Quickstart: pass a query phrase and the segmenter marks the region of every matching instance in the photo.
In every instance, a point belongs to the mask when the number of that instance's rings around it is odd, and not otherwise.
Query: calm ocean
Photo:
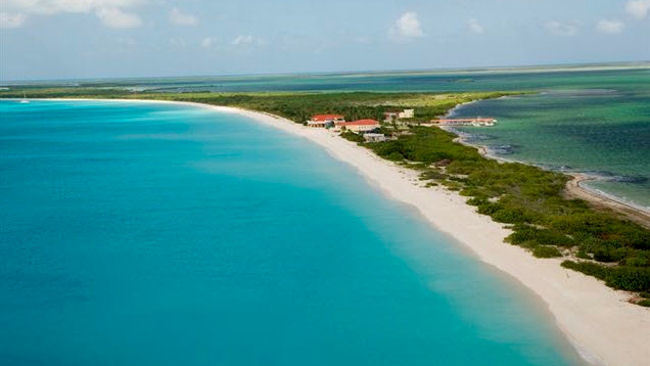
[[[486,101],[465,107],[457,111],[460,116],[490,116],[499,119],[497,127],[486,129],[466,129],[473,137],[475,143],[487,145],[494,154],[507,158],[537,164],[546,168],[586,173],[598,178],[597,182],[587,183],[589,187],[650,211],[650,67],[636,69],[548,71],[544,69],[523,71],[485,70],[481,72],[450,71],[446,72],[376,73],[267,76],[213,77],[112,80],[85,82],[89,85],[121,86],[129,88],[163,92],[220,91],[411,91],[444,92],[522,90],[539,92],[530,96]]]
[[[385,198],[352,169],[306,141],[234,115],[179,105],[34,101],[28,104],[0,101],[0,357],[3,365],[528,365],[575,365],[581,362],[538,299],[513,280],[482,263],[453,240],[432,229],[411,209]]]

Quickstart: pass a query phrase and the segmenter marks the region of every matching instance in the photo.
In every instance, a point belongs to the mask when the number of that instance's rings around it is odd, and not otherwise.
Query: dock
[[[489,127],[493,126],[498,121],[493,118],[482,118],[478,117],[476,118],[451,118],[435,119],[430,121],[431,125],[452,126],[464,126],[485,127]]]

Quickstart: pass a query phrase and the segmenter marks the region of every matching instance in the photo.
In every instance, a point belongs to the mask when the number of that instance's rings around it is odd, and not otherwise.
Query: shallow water
[[[649,75],[650,69],[595,70],[550,71],[541,69],[534,71],[517,71],[487,70],[483,72],[448,71],[385,73],[329,74],[265,75],[247,76],[213,77],[206,76],[195,77],[127,79],[123,80],[113,79],[104,81],[90,82],[89,85],[123,86],[136,90],[145,90],[165,92],[209,91],[238,92],[279,91],[417,91],[440,92],[484,91],[493,90],[535,90],[558,89],[564,90],[585,89],[598,89],[607,87],[617,89],[638,85]]]
[[[603,178],[598,181],[587,183],[588,187],[650,211],[650,68],[637,69],[548,71],[543,69],[523,71],[485,70],[481,72],[451,71],[445,72],[377,73],[302,75],[176,78],[128,80],[110,80],[111,85],[165,92],[196,91],[413,91],[442,92],[524,90],[542,93],[538,95],[487,101],[461,108],[458,113],[468,116],[494,116],[501,122],[496,128],[464,131],[484,135],[484,141],[496,155],[541,165],[547,168],[581,172]]]
[[[7,365],[109,365],[335,365],[456,365],[479,364],[506,365],[572,365],[581,363],[539,300],[510,278],[483,264],[454,241],[431,228],[410,208],[386,199],[353,170],[308,142],[237,116],[178,105],[34,101],[28,105],[5,101],[0,102],[0,205],[0,358]]]
[[[587,183],[588,188],[598,190],[617,199],[650,211],[650,107],[650,68],[643,68],[598,70],[580,69],[552,71],[542,68],[535,70],[484,70],[480,72],[450,71],[337,74],[268,75],[246,76],[157,78],[92,81],[81,82],[90,85],[124,87],[129,89],[169,92],[224,91],[231,92],[254,91],[409,91],[446,92],[481,91],[533,91],[543,93],[535,96],[486,101],[462,108],[458,112],[467,116],[496,116],[501,123],[495,128],[489,130],[464,131],[480,135],[496,155],[541,165],[547,168],[583,172],[602,178],[598,181]],[[72,81],[64,85],[78,85]],[[63,82],[51,82],[57,85]]]
[[[650,72],[645,77],[619,89],[577,90],[551,90],[535,95],[512,97],[484,101],[459,107],[453,114],[457,116],[490,116],[498,119],[497,126],[489,128],[461,128],[460,130],[474,135],[472,142],[487,146],[491,153],[509,159],[534,163],[549,169],[585,173],[597,177],[597,181],[587,183],[588,187],[599,190],[620,200],[633,204],[650,212]],[[607,86],[605,80],[602,85]]]

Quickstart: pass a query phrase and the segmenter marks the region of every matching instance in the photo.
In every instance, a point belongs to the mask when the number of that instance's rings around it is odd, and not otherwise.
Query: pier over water
[[[482,118],[479,117],[475,118],[454,118],[434,119],[429,122],[433,125],[454,126],[493,126],[498,121],[493,118]]]

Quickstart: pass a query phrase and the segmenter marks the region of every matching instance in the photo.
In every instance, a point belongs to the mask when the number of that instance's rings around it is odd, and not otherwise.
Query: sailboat
[[[26,97],[26,93],[24,93],[24,95],[23,99],[20,100],[21,105],[22,104],[26,104],[30,102],[29,101]]]

